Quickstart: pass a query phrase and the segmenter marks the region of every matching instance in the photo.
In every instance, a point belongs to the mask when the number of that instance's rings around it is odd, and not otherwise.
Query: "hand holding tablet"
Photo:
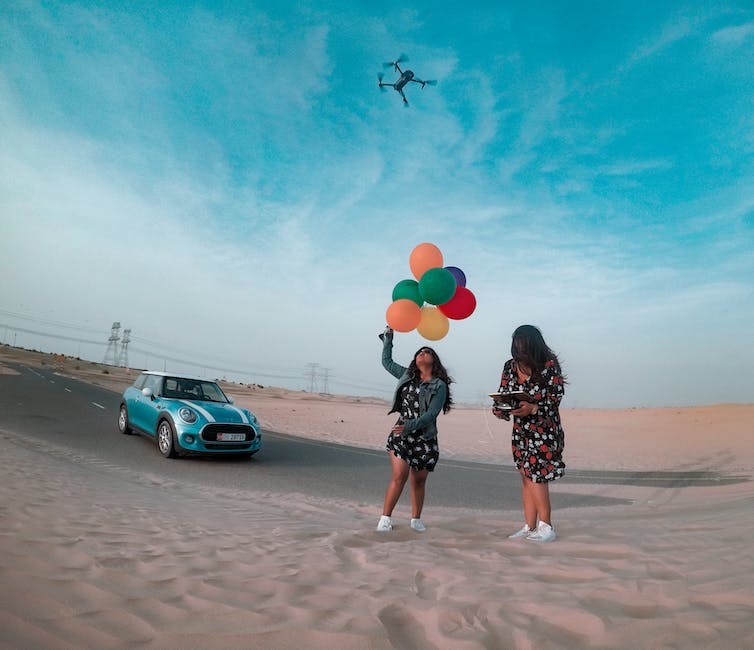
[[[517,409],[519,406],[521,401],[533,402],[533,398],[527,393],[523,391],[512,391],[510,392],[500,392],[490,393],[489,395],[494,401],[493,407],[505,411],[511,411]]]

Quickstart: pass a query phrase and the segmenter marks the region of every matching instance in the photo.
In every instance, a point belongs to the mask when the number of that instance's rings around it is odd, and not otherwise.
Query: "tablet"
[[[495,407],[504,410],[512,410],[516,409],[521,401],[533,402],[533,398],[527,393],[523,391],[513,391],[509,392],[500,392],[490,393],[489,395],[493,400]]]

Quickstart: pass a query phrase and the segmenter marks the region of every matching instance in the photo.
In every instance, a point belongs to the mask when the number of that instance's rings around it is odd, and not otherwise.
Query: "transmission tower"
[[[119,334],[121,326],[120,322],[113,322],[110,336],[108,340],[108,345],[103,359],[103,363],[109,365],[117,365],[118,351],[118,342],[120,339],[120,334]]]
[[[331,370],[328,368],[323,368],[322,370],[323,384],[322,392],[325,394],[329,394],[328,387],[329,371]]]
[[[317,369],[320,365],[317,363],[308,363],[306,365],[307,371],[304,375],[309,378],[310,382],[310,392],[314,393],[317,385],[316,383],[317,377]]]
[[[121,340],[118,366],[129,368],[128,353],[128,344],[130,341],[130,337],[131,329],[126,327],[123,332],[123,336]]]

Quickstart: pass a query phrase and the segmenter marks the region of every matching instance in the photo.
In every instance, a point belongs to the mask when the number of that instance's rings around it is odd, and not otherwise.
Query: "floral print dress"
[[[511,359],[506,362],[501,377],[500,392],[523,391],[529,394],[538,407],[537,412],[530,416],[513,416],[512,445],[513,459],[516,467],[535,482],[547,482],[557,479],[564,474],[565,464],[562,458],[564,446],[564,432],[560,421],[559,406],[564,394],[564,381],[561,368],[555,359],[548,360],[541,374],[522,380],[519,375],[515,360]]]
[[[397,434],[390,432],[385,449],[407,462],[412,470],[419,471],[424,470],[433,471],[439,459],[439,447],[436,438],[427,440],[420,437],[421,429],[411,433]],[[420,380],[413,380],[403,386],[400,396],[400,417],[395,424],[400,424],[406,420],[417,418],[420,414],[419,400]]]

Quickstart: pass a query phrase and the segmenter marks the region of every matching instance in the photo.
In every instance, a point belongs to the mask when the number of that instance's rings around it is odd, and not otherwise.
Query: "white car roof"
[[[173,377],[183,379],[189,379],[199,381],[209,382],[214,383],[218,383],[214,380],[211,380],[202,378],[194,375],[183,374],[179,373],[172,373],[164,371],[143,371],[142,374],[159,376],[166,377]]]

